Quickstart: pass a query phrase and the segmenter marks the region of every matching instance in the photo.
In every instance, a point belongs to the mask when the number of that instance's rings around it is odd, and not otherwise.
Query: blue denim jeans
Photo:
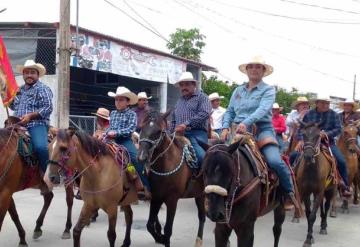
[[[185,132],[185,137],[188,138],[192,145],[195,151],[198,162],[199,167],[201,167],[202,162],[205,155],[205,150],[199,145],[198,141],[202,142],[206,144],[208,143],[208,139],[207,132],[204,130],[191,130]]]
[[[44,125],[39,125],[28,128],[28,131],[31,137],[31,141],[33,148],[33,150],[39,160],[39,164],[42,171],[45,173],[47,168],[47,164],[49,159],[48,142],[48,126]]]
[[[126,137],[128,138],[116,138],[115,141],[117,144],[122,145],[126,148],[130,156],[131,162],[135,167],[136,170],[139,175],[142,182],[145,187],[150,191],[150,186],[147,175],[146,177],[143,171],[144,171],[144,167],[137,159],[137,150],[130,137]]]
[[[282,134],[276,134],[276,139],[279,145],[280,153],[283,153],[284,151],[284,144],[282,136]]]
[[[331,152],[332,152],[336,160],[338,170],[346,186],[349,186],[348,176],[346,162],[345,158],[338,148],[335,144],[331,144],[333,145],[330,145]],[[290,161],[292,165],[294,163],[296,159],[300,154],[300,153],[295,151],[290,154]]]

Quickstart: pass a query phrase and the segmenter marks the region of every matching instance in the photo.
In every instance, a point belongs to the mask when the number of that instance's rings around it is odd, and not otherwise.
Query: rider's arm
[[[333,126],[333,128],[329,130],[325,130],[325,132],[330,138],[334,138],[340,134],[341,132],[341,124],[340,120],[339,115],[334,112],[329,112],[329,114],[331,114],[329,119],[331,119],[328,121],[333,121],[333,123],[329,122],[330,126]]]
[[[34,115],[32,119],[38,118],[39,116],[44,119],[49,118],[51,113],[52,113],[53,109],[52,101],[53,95],[50,88],[46,87],[41,87],[38,92],[39,102],[41,102],[40,108],[38,110]]]
[[[185,125],[192,128],[192,127],[201,126],[205,121],[209,119],[210,114],[211,110],[211,106],[209,100],[207,96],[203,94],[200,94],[199,98],[200,102],[199,106],[197,109],[197,115],[188,120],[184,123]]]
[[[135,112],[131,111],[127,117],[128,117],[125,127],[124,125],[117,124],[116,129],[112,129],[113,130],[116,132],[116,137],[127,137],[131,136],[132,133],[135,132],[136,128],[137,120],[137,116]],[[110,128],[109,128],[107,132],[110,130]],[[111,115],[110,118],[111,120]]]

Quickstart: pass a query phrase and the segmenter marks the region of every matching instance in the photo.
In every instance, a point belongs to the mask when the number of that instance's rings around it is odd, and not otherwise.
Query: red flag
[[[19,88],[16,82],[6,50],[6,49],[5,45],[1,36],[0,37],[0,92],[1,96],[4,106],[8,106],[11,102],[15,96]]]

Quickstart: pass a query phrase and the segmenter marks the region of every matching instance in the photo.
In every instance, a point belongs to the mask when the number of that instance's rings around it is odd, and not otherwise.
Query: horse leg
[[[43,193],[44,203],[44,204],[40,214],[36,222],[36,227],[35,227],[33,235],[33,239],[37,239],[42,236],[42,232],[41,227],[42,227],[45,216],[50,205],[54,195],[53,192],[49,192],[44,194]]]
[[[126,205],[128,206],[122,206],[122,208],[124,212],[125,216],[126,228],[125,238],[123,242],[122,247],[127,247],[131,245],[131,228],[133,220],[133,212],[130,205]]]
[[[325,235],[327,235],[327,216],[334,193],[333,190],[332,190],[325,192],[325,199],[326,197],[325,204],[323,205],[321,205],[321,227],[320,234]]]
[[[344,197],[343,202],[341,207],[342,209],[342,213],[349,213],[349,205],[347,204],[349,204],[347,199],[345,198]]]
[[[274,209],[274,224],[273,228],[274,242],[274,247],[277,247],[279,243],[280,237],[282,230],[282,225],[285,219],[285,210],[282,204],[279,205],[279,206]]]
[[[306,212],[308,223],[308,231],[306,239],[303,246],[305,247],[309,247],[314,243],[313,230],[313,226],[316,220],[316,214],[319,207],[322,202],[323,194],[322,195],[321,193],[314,196],[314,201],[312,209],[310,211],[310,204],[311,204],[310,200],[310,196],[307,196],[305,201],[304,202],[306,206]]]
[[[354,190],[354,194],[353,203],[354,205],[358,205],[359,204],[358,193],[359,192],[358,189],[358,183],[359,185],[358,179],[358,175],[356,175],[353,182]]]
[[[70,239],[71,237],[70,230],[72,226],[72,221],[71,219],[72,215],[72,211],[74,196],[73,187],[71,186],[69,186],[65,188],[66,193],[67,211],[67,217],[66,226],[62,236],[62,239]]]
[[[151,234],[156,242],[159,243],[162,241],[161,226],[158,219],[158,214],[161,206],[163,202],[161,201],[157,201],[153,199],[152,199],[150,203],[149,218],[147,224],[147,229],[150,234]],[[160,231],[158,231],[159,226],[157,225],[160,225]]]
[[[84,202],[79,218],[74,228],[73,229],[73,239],[74,247],[80,247],[80,239],[83,228],[90,223],[90,218],[93,212],[94,208],[88,204],[89,203]]]
[[[26,234],[20,221],[16,208],[15,203],[12,197],[11,198],[10,205],[8,211],[12,220],[14,223],[16,227],[20,238],[19,247],[23,247],[28,246],[26,242],[25,235]]]
[[[235,231],[237,235],[237,246],[240,247],[253,247],[254,243],[254,229],[255,221],[251,221],[253,222],[246,222],[249,223],[245,226],[244,224],[243,227],[239,227],[238,229],[235,229]]]
[[[106,211],[106,212],[108,215],[108,223],[109,227],[107,232],[107,236],[110,244],[110,247],[115,247],[116,233],[115,227],[116,229],[117,215],[118,205],[116,204],[112,206],[109,206]],[[91,217],[91,214],[90,215]]]
[[[162,244],[163,244],[167,247],[170,247],[170,240],[172,233],[173,223],[177,207],[177,205],[178,199],[176,198],[174,199],[170,199],[165,202],[165,203],[167,207],[166,222],[164,228],[164,232]]]
[[[222,224],[216,223],[215,230],[214,229],[215,239],[215,247],[227,247],[229,242],[229,238],[232,231],[232,229],[226,224]]]
[[[195,247],[200,247],[203,245],[202,242],[204,226],[205,221],[206,217],[205,206],[205,196],[203,195],[199,197],[196,197],[195,200],[198,211],[198,215],[199,223],[197,237],[195,245]]]
[[[330,217],[335,218],[337,217],[336,198],[337,190],[335,190],[335,194],[332,199],[331,206]]]

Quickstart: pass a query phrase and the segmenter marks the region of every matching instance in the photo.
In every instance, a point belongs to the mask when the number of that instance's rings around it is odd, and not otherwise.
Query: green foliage
[[[203,81],[202,87],[203,91],[208,95],[212,93],[216,92],[220,93],[218,94],[225,97],[221,101],[221,106],[227,108],[228,105],[233,91],[239,85],[234,84],[230,86],[223,81],[219,80],[216,76],[211,76],[208,80],[204,74],[203,76],[202,83]]]
[[[206,37],[204,35],[200,34],[200,30],[196,28],[189,29],[189,30],[177,28],[175,33],[170,34],[170,42],[166,45],[173,55],[176,55],[185,58],[197,61],[199,61],[202,59],[200,57],[202,52],[202,48],[207,44],[203,41]]]
[[[308,93],[300,93],[296,88],[292,88],[290,92],[283,88],[277,87],[276,100],[277,103],[282,107],[283,107],[283,114],[289,113],[293,108],[293,104],[299,96],[304,96],[306,97],[310,100],[313,96],[312,94]]]

